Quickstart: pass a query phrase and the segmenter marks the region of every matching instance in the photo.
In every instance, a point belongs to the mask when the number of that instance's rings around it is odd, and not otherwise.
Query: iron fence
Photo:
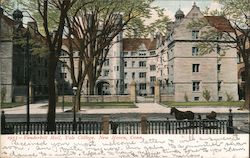
[[[27,127],[27,123],[25,122],[7,122],[5,126],[6,132],[4,133],[13,134],[101,134],[101,127],[102,123],[100,122],[77,122],[76,125],[76,130],[73,130],[73,123],[71,122],[56,122],[56,126],[55,131],[48,131],[47,128],[47,123],[45,122],[30,122],[29,129],[28,131]]]
[[[148,121],[148,125],[147,132],[149,134],[226,134],[227,132],[228,120],[201,120],[185,121],[187,120],[181,121],[162,121],[158,120],[160,121]]]

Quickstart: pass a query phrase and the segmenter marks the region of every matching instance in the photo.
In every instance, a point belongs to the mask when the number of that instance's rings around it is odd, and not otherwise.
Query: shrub
[[[211,97],[210,91],[206,89],[203,91],[203,96],[206,101],[209,101]]]

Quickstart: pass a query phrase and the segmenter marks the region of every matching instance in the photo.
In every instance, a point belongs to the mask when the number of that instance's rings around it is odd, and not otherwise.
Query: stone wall
[[[102,95],[104,96],[98,95],[89,95],[87,96],[82,96],[81,98],[81,102],[129,102],[131,101],[130,96],[131,95]],[[64,101],[67,102],[72,102],[73,100],[73,96],[72,96],[66,95],[68,96],[64,96]],[[58,99],[59,102],[62,102],[63,98],[63,96],[59,96]]]

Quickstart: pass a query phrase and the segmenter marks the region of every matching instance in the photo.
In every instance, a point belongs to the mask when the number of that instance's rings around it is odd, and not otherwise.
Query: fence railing
[[[193,121],[150,121],[148,122],[148,126],[147,133],[150,134],[226,134],[227,132],[228,120],[195,120]]]
[[[102,121],[81,121],[81,119],[75,123],[75,128],[73,127],[74,123],[72,122],[55,122],[55,131],[47,131],[47,122],[30,122],[29,125],[25,122],[6,122],[4,112],[2,112],[1,119],[1,133],[4,134],[233,134],[234,132],[233,121],[233,117],[230,109],[228,120],[194,120],[190,121],[186,120],[182,121],[170,120],[147,120],[146,116],[144,115],[141,116],[141,120],[135,121],[110,121],[109,116],[105,115]],[[29,127],[29,129],[26,128]]]
[[[71,122],[56,122],[56,127],[54,131],[48,131],[47,128],[47,122],[30,122],[29,127],[29,131],[27,128],[27,123],[25,122],[7,122],[5,126],[6,131],[1,133],[4,134],[50,134],[101,134],[102,128],[102,122],[77,122],[76,125],[76,130],[73,130],[73,123]]]

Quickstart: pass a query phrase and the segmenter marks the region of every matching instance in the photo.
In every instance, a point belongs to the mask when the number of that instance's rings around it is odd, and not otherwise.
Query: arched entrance
[[[99,81],[96,85],[96,94],[99,95],[110,95],[111,94],[110,91],[110,84],[106,81]]]

